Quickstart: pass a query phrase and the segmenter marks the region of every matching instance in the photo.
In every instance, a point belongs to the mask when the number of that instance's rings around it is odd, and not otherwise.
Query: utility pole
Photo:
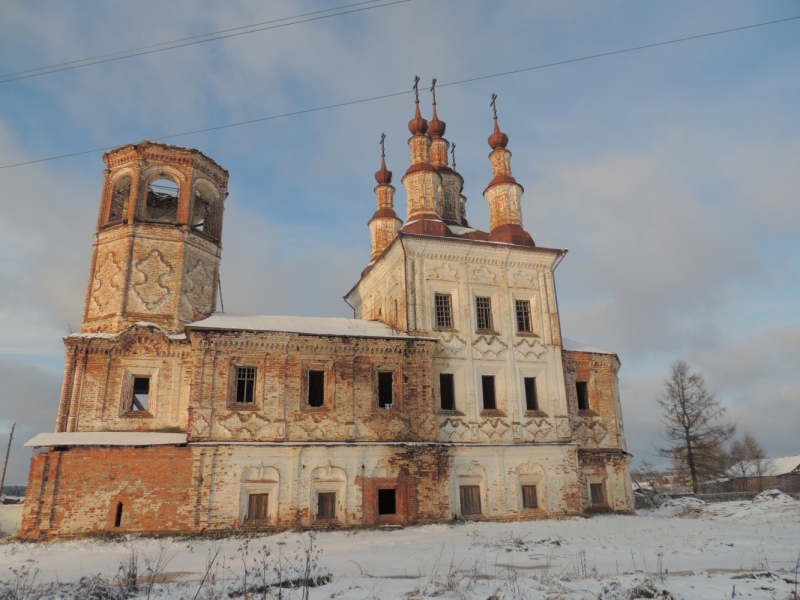
[[[13,422],[10,433],[2,471],[2,473],[0,476],[0,496],[2,492],[10,451],[15,425]]]

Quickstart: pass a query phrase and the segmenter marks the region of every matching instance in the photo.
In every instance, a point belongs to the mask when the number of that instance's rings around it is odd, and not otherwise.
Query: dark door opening
[[[396,514],[396,489],[382,489],[378,491],[378,515],[392,515]]]

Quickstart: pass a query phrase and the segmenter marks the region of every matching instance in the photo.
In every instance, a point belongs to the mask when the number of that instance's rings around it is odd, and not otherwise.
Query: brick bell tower
[[[182,332],[185,324],[205,318],[215,311],[219,270],[224,203],[227,196],[228,172],[198,150],[144,141],[115,149],[104,155],[106,171],[82,324],[82,332],[118,332],[138,322],[155,323],[173,334]]]

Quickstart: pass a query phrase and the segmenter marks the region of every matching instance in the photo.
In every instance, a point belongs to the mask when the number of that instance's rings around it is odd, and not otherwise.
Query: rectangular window
[[[455,410],[454,378],[454,374],[443,373],[439,375],[440,383],[440,390],[441,410]]]
[[[491,298],[487,297],[477,297],[476,300],[477,322],[477,330],[493,330],[492,315]]]
[[[592,505],[601,505],[605,504],[604,491],[604,487],[602,483],[591,483],[590,486],[591,501]]]
[[[312,407],[322,407],[324,403],[325,389],[325,371],[309,370],[308,375],[308,405]]]
[[[524,381],[526,404],[526,410],[531,411],[535,411],[539,410],[536,386],[536,379],[533,377],[525,377]]]
[[[453,329],[452,308],[452,298],[450,294],[444,294],[436,293],[435,297],[436,327],[442,329]]]
[[[538,508],[537,490],[535,485],[523,485],[522,488],[523,508],[528,509],[533,509]]]
[[[448,212],[451,212],[453,207],[452,202],[452,193],[449,191],[444,191],[444,210]]]
[[[256,372],[256,367],[246,367],[236,366],[236,373],[237,382],[236,393],[236,403],[254,403],[254,399]]]
[[[484,410],[496,410],[495,380],[495,376],[482,376],[483,406]]]
[[[531,333],[532,331],[531,315],[530,302],[526,300],[516,300],[516,305],[517,327],[519,333]]]
[[[380,407],[386,409],[392,408],[393,398],[393,372],[378,372],[378,402]]]
[[[132,393],[130,411],[134,412],[147,411],[150,391],[150,377],[140,377],[138,376],[133,379]]]
[[[461,515],[470,515],[481,514],[480,486],[460,486],[460,493]]]
[[[318,508],[317,519],[336,519],[336,514],[335,508],[336,506],[336,493],[332,492],[318,493]]]
[[[576,389],[578,405],[578,410],[589,410],[588,386],[588,382],[576,382]]]
[[[378,491],[378,515],[392,515],[396,514],[396,489],[382,489]]]
[[[266,521],[268,518],[268,504],[269,494],[265,493],[260,493],[256,494],[250,494],[248,500],[248,506],[247,521]]]

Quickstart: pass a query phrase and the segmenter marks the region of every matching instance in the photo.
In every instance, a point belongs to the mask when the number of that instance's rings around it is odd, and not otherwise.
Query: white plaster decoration
[[[497,275],[491,270],[484,265],[477,270],[473,270],[471,278],[472,282],[485,285],[498,285],[497,280]]]
[[[93,286],[92,297],[98,310],[102,313],[115,298],[119,292],[121,284],[121,268],[117,263],[113,252],[109,252],[103,259],[101,266],[96,271],[96,276]]]
[[[165,284],[173,273],[173,268],[158,250],[153,250],[144,258],[135,264],[135,273],[138,280],[133,286],[134,292],[144,306],[149,311],[154,311],[159,307],[171,292],[170,288]]]
[[[462,356],[467,345],[467,341],[457,334],[453,333],[442,333],[441,336],[442,342],[436,346],[434,356],[452,357]]]
[[[452,267],[449,263],[442,263],[442,264],[431,269],[428,279],[432,279],[446,281],[457,281],[459,277],[458,271]]]
[[[533,441],[538,442],[554,441],[556,437],[555,433],[555,429],[550,421],[544,418],[532,419],[525,422],[524,427],[526,436]]]
[[[501,358],[507,350],[508,346],[500,340],[498,336],[492,335],[481,335],[473,341],[472,346],[476,354],[481,358]]]
[[[208,434],[209,428],[209,421],[206,417],[201,414],[199,414],[195,410],[192,421],[192,432],[193,436],[198,437],[204,437]]]
[[[538,275],[535,273],[529,273],[521,270],[510,274],[509,275],[509,286],[513,287],[534,289],[538,288]]]
[[[271,423],[269,419],[261,416],[257,413],[248,411],[249,412],[237,412],[232,414],[225,418],[218,419],[217,423],[226,435],[236,439],[248,440],[259,439],[269,434]]]
[[[514,345],[516,353],[520,358],[527,359],[532,359],[530,358],[539,359],[548,349],[540,343],[538,339],[534,340],[533,342],[528,338],[524,338]]]
[[[469,427],[463,419],[457,418],[453,418],[447,417],[439,427],[440,431],[445,437],[445,441],[464,441],[470,433]]]
[[[480,427],[481,432],[492,442],[496,442],[505,440],[511,428],[501,419],[497,418],[490,418],[485,420],[484,420]]]

